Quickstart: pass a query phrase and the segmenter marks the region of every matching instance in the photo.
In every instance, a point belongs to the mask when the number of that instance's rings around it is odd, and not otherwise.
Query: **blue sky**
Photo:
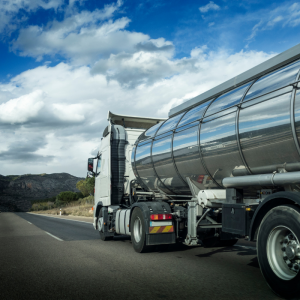
[[[41,0],[0,0],[0,53],[1,57],[0,80],[0,128],[3,141],[0,146],[1,174],[45,173],[66,172],[80,176],[85,176],[86,159],[95,152],[100,142],[101,133],[106,125],[107,110],[130,115],[167,117],[169,109],[209,89],[299,43],[300,13],[300,2],[294,1],[176,1],[149,1]]]

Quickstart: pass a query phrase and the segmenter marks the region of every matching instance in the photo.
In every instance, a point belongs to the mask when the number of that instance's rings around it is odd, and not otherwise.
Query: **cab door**
[[[109,195],[110,187],[109,168],[109,155],[107,147],[101,154],[101,166],[100,170],[101,170],[99,175],[100,183],[99,187],[100,191],[100,198],[107,198]]]
[[[108,145],[100,150],[100,155],[98,156],[96,173],[95,180],[95,203],[102,202],[103,206],[107,206],[111,205],[111,188],[110,155],[110,146]],[[104,138],[102,141],[103,142]]]

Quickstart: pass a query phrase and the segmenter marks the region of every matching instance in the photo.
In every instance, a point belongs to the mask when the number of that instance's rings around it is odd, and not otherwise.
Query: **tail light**
[[[151,214],[150,217],[151,220],[171,220],[172,218],[172,214]]]

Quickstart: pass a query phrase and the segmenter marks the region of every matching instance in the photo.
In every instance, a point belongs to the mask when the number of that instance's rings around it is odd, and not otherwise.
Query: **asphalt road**
[[[281,299],[274,295],[265,282],[258,265],[255,248],[249,243],[241,241],[235,247],[205,248],[200,247],[192,248],[181,245],[171,246],[165,251],[157,250],[151,253],[141,254],[134,252],[129,237],[119,237],[111,241],[104,242],[100,240],[98,232],[94,230],[90,222],[68,220],[25,213],[0,213],[0,299],[116,299],[199,299],[203,300],[224,299],[260,299],[267,300]]]

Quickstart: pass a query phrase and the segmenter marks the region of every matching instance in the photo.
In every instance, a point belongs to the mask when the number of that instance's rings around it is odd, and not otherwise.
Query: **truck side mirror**
[[[94,158],[88,158],[88,171],[94,173],[93,171],[94,167]]]

